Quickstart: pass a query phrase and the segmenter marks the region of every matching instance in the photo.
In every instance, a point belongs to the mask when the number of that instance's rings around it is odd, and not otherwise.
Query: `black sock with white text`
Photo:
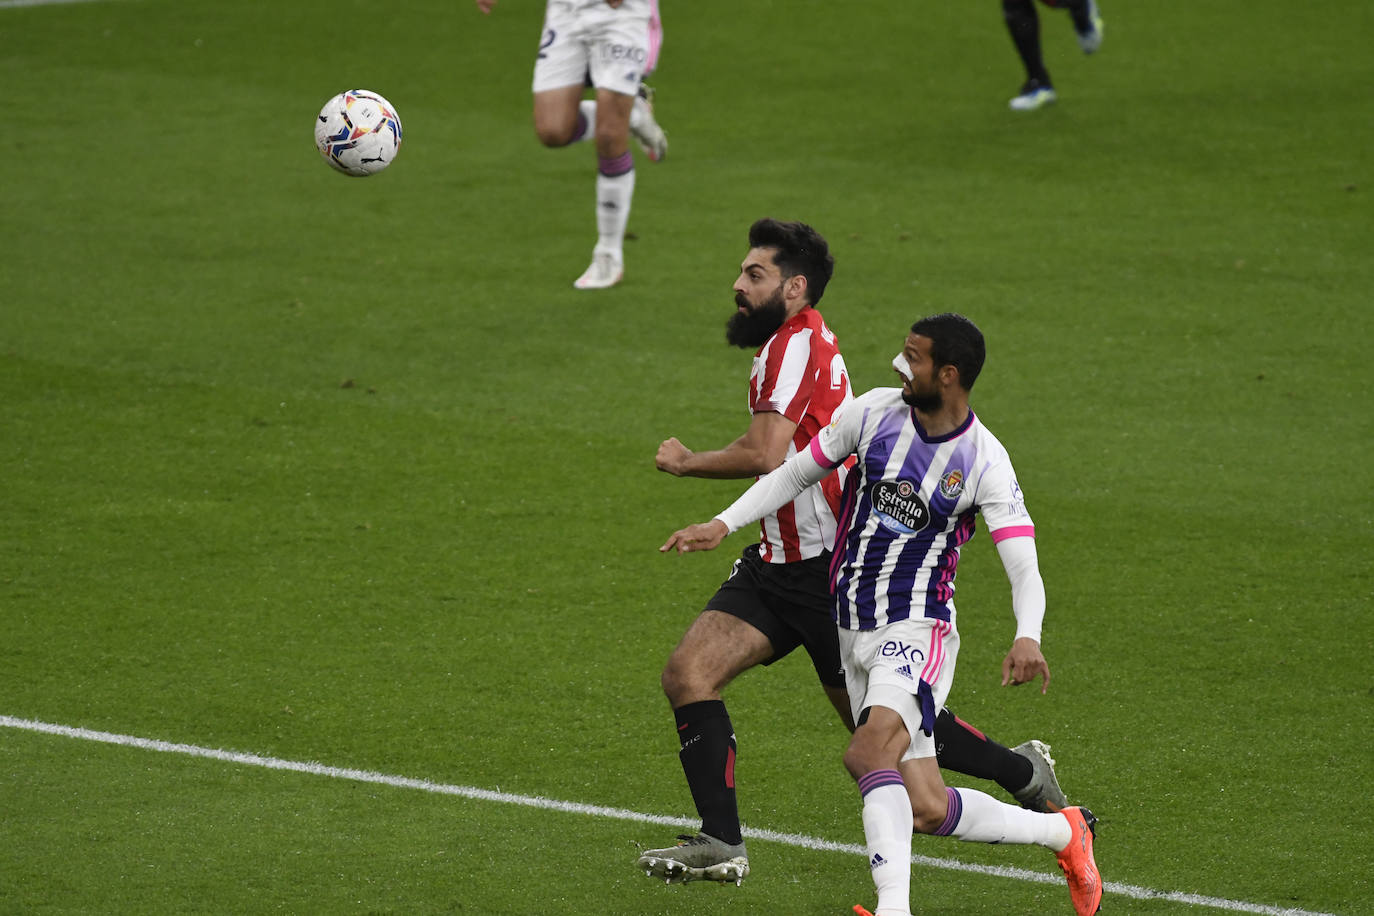
[[[742,842],[735,790],[734,772],[736,753],[736,744],[732,726],[723,700],[711,700],[686,704],[674,710],[680,744],[680,760],[697,810],[702,819],[702,832],[732,845]]]

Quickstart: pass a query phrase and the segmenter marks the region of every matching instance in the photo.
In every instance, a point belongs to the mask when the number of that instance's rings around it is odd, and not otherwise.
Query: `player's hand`
[[[1034,681],[1037,676],[1043,677],[1041,693],[1047,693],[1051,675],[1048,665],[1040,649],[1039,643],[1032,639],[1023,637],[1015,640],[1002,665],[1002,686],[1010,685],[1017,686]]]
[[[608,5],[613,8],[619,8],[624,0],[606,0]]]
[[[475,0],[477,8],[484,14],[489,14],[491,10],[494,6],[497,0]]]
[[[715,549],[729,533],[726,524],[716,518],[708,522],[695,524],[675,532],[660,549],[660,553],[675,550],[679,553],[702,551]]]
[[[660,470],[678,476],[682,476],[686,460],[694,453],[682,444],[676,437],[665,440],[659,447],[655,459],[656,467]]]

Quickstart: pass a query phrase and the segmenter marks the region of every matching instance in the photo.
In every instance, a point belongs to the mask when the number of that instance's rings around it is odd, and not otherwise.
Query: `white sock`
[[[621,174],[610,176],[598,172],[596,182],[596,216],[598,235],[596,250],[612,253],[618,261],[623,262],[623,244],[632,200],[635,181],[635,172],[633,168]]]
[[[863,798],[862,818],[871,871],[878,897],[874,912],[879,916],[910,916],[910,871],[913,819],[910,801],[899,773],[894,770],[878,770],[866,775],[858,781]]]
[[[596,101],[589,99],[579,102],[579,110],[581,117],[585,122],[585,127],[581,135],[572,142],[580,142],[590,139],[595,136],[596,118]]]
[[[963,841],[991,843],[1030,844],[1044,846],[1058,852],[1067,846],[1072,835],[1072,829],[1067,818],[1058,813],[1048,814],[1032,811],[1004,803],[983,792],[965,788],[949,788],[949,813],[944,824],[936,833],[942,835],[952,835]]]

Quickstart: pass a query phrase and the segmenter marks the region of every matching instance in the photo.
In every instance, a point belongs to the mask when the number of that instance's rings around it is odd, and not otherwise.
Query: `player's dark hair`
[[[911,333],[931,339],[931,358],[936,368],[945,365],[953,365],[958,371],[961,386],[967,391],[971,390],[985,361],[986,351],[983,335],[974,323],[964,316],[954,313],[944,313],[920,319],[911,326]]]
[[[818,304],[833,273],[834,262],[825,239],[808,224],[764,218],[753,223],[749,232],[749,248],[775,248],[774,262],[779,268],[784,279],[799,275],[804,276],[807,282],[807,298],[812,307]]]

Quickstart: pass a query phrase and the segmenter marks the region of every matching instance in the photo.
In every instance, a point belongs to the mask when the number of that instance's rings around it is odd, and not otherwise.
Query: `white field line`
[[[696,827],[696,820],[540,797],[521,795],[316,763],[295,761],[92,730],[0,715],[1,727],[238,764],[383,785],[391,787],[561,812],[676,827]],[[1267,916],[1337,916],[1333,914],[1258,904],[1182,892],[1164,891],[1110,881],[1104,883],[1104,892],[1136,899],[1163,900],[1233,912],[1260,914]],[[989,866],[918,855],[911,857],[914,865],[1045,884],[1062,884],[1062,876],[1012,867]],[[808,836],[747,827],[744,833],[748,838],[819,851],[831,851],[866,857],[866,848]]]

